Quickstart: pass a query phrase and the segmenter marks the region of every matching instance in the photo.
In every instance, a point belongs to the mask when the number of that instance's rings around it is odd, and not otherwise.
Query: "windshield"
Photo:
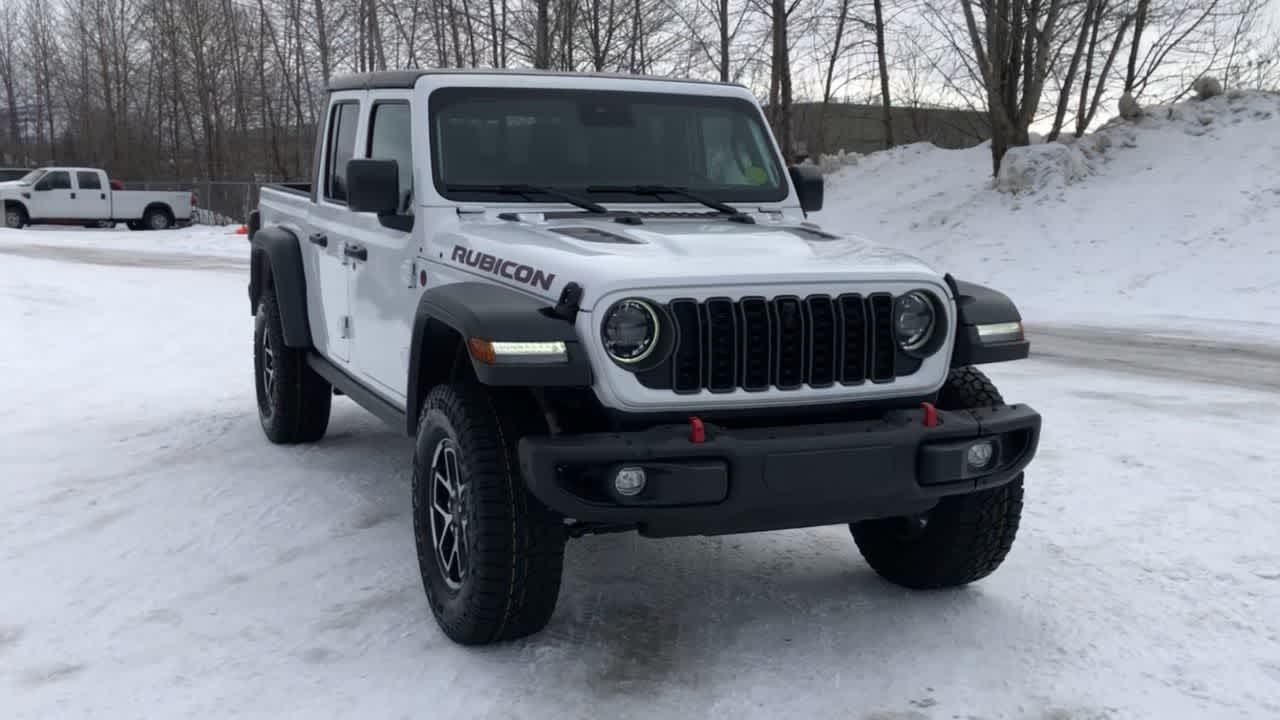
[[[37,169],[28,173],[19,180],[19,184],[26,185],[32,185],[47,171],[44,169]]]
[[[432,93],[430,113],[434,182],[442,196],[456,200],[515,202],[546,202],[546,196],[492,193],[492,186],[512,184],[557,188],[607,202],[688,202],[687,198],[626,190],[656,186],[682,188],[717,201],[781,201],[788,191],[768,133],[754,103],[727,97],[572,90],[468,88],[443,88]]]

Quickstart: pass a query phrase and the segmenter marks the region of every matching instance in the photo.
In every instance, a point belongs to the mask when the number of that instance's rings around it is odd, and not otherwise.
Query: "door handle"
[[[343,252],[345,256],[360,261],[367,261],[368,255],[367,248],[358,246],[348,245],[344,245]]]
[[[77,194],[75,192],[71,192],[70,195],[70,199],[75,199],[77,198]]]
[[[327,236],[321,233],[314,233],[309,238],[309,242],[323,248],[328,246],[328,240]]]
[[[107,197],[106,193],[105,192],[100,194],[100,199],[104,199],[104,201]]]

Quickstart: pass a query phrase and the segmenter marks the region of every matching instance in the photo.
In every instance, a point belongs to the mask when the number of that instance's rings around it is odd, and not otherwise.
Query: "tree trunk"
[[[549,0],[535,0],[536,6],[534,67],[540,69],[549,69],[551,65]]]
[[[1137,79],[1137,67],[1141,41],[1147,22],[1150,4],[1150,0],[1139,0],[1134,18],[1134,32],[1130,52],[1124,88],[1124,93],[1132,93]]]
[[[728,0],[719,0],[718,14],[719,18],[719,74],[721,82],[729,82],[730,74],[730,61],[729,4]]]
[[[882,107],[882,120],[884,128],[885,148],[892,148],[895,144],[893,126],[888,64],[886,58],[885,26],[883,17],[882,0],[874,0],[874,12],[875,38],[881,89]]]

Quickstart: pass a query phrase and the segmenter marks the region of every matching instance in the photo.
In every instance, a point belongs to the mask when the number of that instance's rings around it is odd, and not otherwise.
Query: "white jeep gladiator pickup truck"
[[[159,230],[190,223],[194,203],[192,193],[185,191],[139,191],[113,190],[106,173],[100,169],[71,167],[47,167],[32,171],[17,181],[0,184],[0,200],[3,204],[5,227],[15,229],[38,224],[80,225],[88,227],[125,223],[133,230]]]
[[[975,365],[1027,357],[1029,349],[1016,306],[998,292],[939,273],[909,256],[822,230],[805,219],[822,206],[822,179],[812,166],[787,167],[753,94],[740,86],[653,78],[523,72],[422,70],[347,76],[330,84],[326,126],[317,141],[314,185],[266,186],[250,221],[255,383],[261,426],[274,443],[316,442],[326,433],[333,394],[344,394],[413,439],[412,506],[418,557],[428,603],[445,634],[461,644],[480,644],[521,637],[546,626],[557,602],[566,540],[592,533],[635,531],[652,538],[845,524],[870,567],[893,583],[921,589],[964,585],[994,572],[1013,544],[1022,508],[1023,472],[1037,450],[1041,417],[1027,406],[1009,405]]]

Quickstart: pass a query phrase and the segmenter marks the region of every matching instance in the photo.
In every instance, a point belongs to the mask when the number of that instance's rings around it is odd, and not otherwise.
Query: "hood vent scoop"
[[[578,240],[589,242],[615,244],[642,244],[636,240],[595,228],[587,227],[565,227],[561,228],[553,228],[553,232]]]

